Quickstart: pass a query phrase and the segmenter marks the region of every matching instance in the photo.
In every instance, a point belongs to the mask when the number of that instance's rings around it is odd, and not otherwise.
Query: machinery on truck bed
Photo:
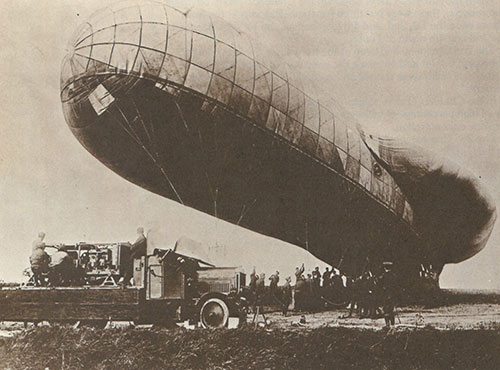
[[[133,284],[129,286],[120,286],[115,283],[127,267],[128,249],[125,243],[107,244],[92,244],[82,243],[65,249],[74,259],[75,267],[84,273],[84,282],[78,286],[52,286],[44,287],[26,286],[0,289],[0,321],[48,322],[90,323],[104,326],[109,321],[131,321],[137,324],[163,324],[188,320],[192,323],[198,323],[205,327],[215,328],[227,326],[229,322],[240,323],[245,317],[246,302],[241,293],[245,283],[245,274],[232,267],[216,267],[199,259],[181,254],[171,249],[164,250],[154,249],[153,254],[133,260]]]
[[[70,256],[74,266],[72,274],[71,285],[79,286],[84,285],[117,285],[120,277],[124,275],[124,272],[130,259],[130,250],[131,244],[128,242],[106,243],[93,243],[82,242],[74,244],[47,245],[46,248],[65,252]],[[35,282],[30,269],[26,268],[25,273],[29,278],[26,286],[34,286]],[[50,278],[47,272],[43,278],[53,285],[58,285],[58,282],[50,282]]]

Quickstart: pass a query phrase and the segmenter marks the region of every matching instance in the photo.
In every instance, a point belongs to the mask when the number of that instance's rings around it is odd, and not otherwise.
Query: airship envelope
[[[475,176],[439,157],[404,142],[374,136],[352,123],[334,106],[325,103],[313,88],[305,89],[310,83],[288,68],[285,60],[263,49],[245,33],[238,30],[216,16],[193,9],[185,13],[160,2],[125,2],[100,10],[78,28],[71,40],[61,71],[61,97],[65,118],[73,134],[86,149],[109,168],[128,180],[153,192],[232,223],[300,246],[348,274],[357,275],[389,259],[404,277],[415,277],[423,267],[440,272],[444,264],[462,261],[481,250],[489,237],[496,217],[495,205]]]

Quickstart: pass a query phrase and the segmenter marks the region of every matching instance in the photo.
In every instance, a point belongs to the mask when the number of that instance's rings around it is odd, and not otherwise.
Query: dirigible
[[[184,12],[159,2],[128,2],[101,9],[79,27],[70,41],[61,71],[61,98],[65,119],[74,136],[96,158],[124,178],[154,193],[240,226],[302,247],[351,276],[376,268],[383,261],[391,261],[404,282],[419,277],[422,269],[439,274],[445,264],[463,261],[480,251],[486,244],[496,218],[495,205],[476,177],[445,159],[403,141],[373,135],[348,119],[337,106],[318,94],[311,83],[289,69],[285,60],[259,47],[248,34],[239,31],[218,17],[195,10]]]

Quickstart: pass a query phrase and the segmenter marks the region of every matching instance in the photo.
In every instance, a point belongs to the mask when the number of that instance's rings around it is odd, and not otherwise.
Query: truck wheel
[[[200,311],[200,319],[201,323],[204,328],[221,328],[226,326],[229,318],[229,309],[226,303],[222,299],[216,298],[209,298],[203,305]]]

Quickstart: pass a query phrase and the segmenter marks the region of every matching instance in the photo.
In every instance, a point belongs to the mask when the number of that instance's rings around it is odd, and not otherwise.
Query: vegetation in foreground
[[[500,362],[500,330],[439,331],[434,329],[414,330],[371,331],[340,328],[322,328],[304,331],[254,330],[247,328],[232,330],[201,330],[187,331],[183,329],[111,329],[105,330],[89,328],[76,329],[64,327],[42,327],[24,331],[13,337],[0,340],[0,366],[4,369],[227,369],[323,369],[327,368],[344,369],[494,369]]]

